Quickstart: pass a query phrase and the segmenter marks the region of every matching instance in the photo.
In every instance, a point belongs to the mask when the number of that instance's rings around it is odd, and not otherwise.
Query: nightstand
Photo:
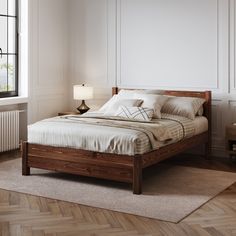
[[[69,115],[78,115],[81,113],[77,112],[72,112],[74,111],[70,112],[60,112],[59,111],[58,116]]]
[[[226,137],[226,149],[228,153],[230,158],[232,159],[230,160],[234,160],[236,156],[236,122],[235,124],[227,125],[226,128],[225,139]]]

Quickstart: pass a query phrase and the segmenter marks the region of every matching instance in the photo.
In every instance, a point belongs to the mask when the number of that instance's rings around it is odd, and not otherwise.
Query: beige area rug
[[[236,181],[236,174],[232,173],[193,168],[188,167],[160,165],[150,169],[144,176],[143,191],[143,195],[133,195],[129,184],[123,184],[115,182],[83,177],[51,172],[36,169],[32,169],[32,176],[21,176],[21,160],[17,159],[0,163],[0,188],[25,193],[56,199],[117,211],[127,213],[173,222],[178,222],[212,198],[228,187]]]

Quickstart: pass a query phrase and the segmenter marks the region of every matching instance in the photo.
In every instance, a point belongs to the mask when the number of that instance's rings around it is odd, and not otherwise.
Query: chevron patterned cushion
[[[138,120],[143,121],[150,121],[152,119],[154,112],[154,110],[149,108],[139,107],[134,107],[120,106],[116,114],[114,115],[126,118]]]

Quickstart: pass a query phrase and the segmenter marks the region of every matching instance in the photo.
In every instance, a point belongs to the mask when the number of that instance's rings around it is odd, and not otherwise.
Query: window
[[[5,97],[18,96],[18,32],[17,28],[18,22],[18,0],[0,0],[0,98]]]

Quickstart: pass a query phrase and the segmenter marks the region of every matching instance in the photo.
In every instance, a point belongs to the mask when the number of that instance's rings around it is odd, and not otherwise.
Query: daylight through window
[[[0,98],[3,97],[18,96],[18,41],[17,37],[18,5],[18,0],[0,0]]]

